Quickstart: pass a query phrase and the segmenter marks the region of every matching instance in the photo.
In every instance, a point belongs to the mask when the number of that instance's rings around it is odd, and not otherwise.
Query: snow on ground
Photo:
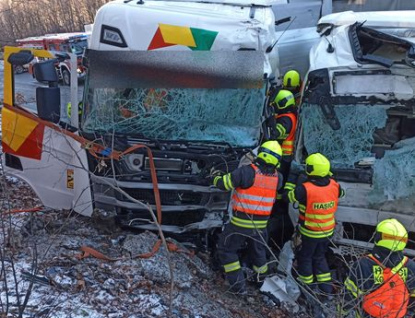
[[[264,302],[265,298],[252,285],[250,288],[251,296],[243,298],[227,293],[227,287],[219,272],[212,271],[209,255],[200,252],[193,256],[189,255],[186,247],[174,241],[183,253],[170,253],[174,276],[174,287],[172,291],[172,304],[170,313],[170,269],[166,251],[163,247],[151,258],[139,258],[134,256],[151,251],[158,238],[153,232],[133,233],[113,227],[113,219],[106,219],[97,211],[91,219],[67,212],[45,211],[36,213],[21,213],[3,216],[2,220],[8,220],[0,228],[1,252],[6,278],[0,276],[0,297],[3,304],[2,311],[12,315],[18,315],[18,295],[21,304],[33,283],[28,303],[25,307],[23,317],[27,318],[44,317],[53,318],[110,317],[114,318],[169,317],[175,318],[196,317],[204,318],[251,317],[287,317],[272,301]],[[20,181],[10,178],[6,181],[3,177],[2,212],[11,209],[32,208],[40,204],[31,191]],[[81,246],[89,246],[112,258],[119,259],[111,262],[89,257],[79,259]]]

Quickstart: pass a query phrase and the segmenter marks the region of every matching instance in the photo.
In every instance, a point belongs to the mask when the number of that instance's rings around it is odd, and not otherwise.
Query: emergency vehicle
[[[46,62],[35,66],[37,80],[50,83],[49,87],[37,88],[37,115],[23,110],[16,103],[13,96],[11,65],[5,61],[4,106],[2,112],[3,149],[6,171],[30,184],[45,206],[57,209],[72,209],[84,215],[91,215],[94,208],[115,211],[122,224],[142,229],[157,229],[148,209],[155,210],[164,231],[179,233],[218,228],[222,226],[229,206],[230,195],[211,186],[210,179],[213,171],[229,172],[238,167],[242,159],[261,144],[266,128],[268,90],[272,77],[279,77],[274,15],[271,4],[284,1],[255,0],[197,1],[130,1],[116,0],[106,4],[97,12],[88,49],[85,54],[88,64],[81,115],[72,110],[70,127],[60,122],[59,90]],[[26,55],[21,49],[8,47],[5,51],[5,60],[20,64]],[[33,54],[44,57],[50,55],[50,51],[32,50]],[[72,100],[72,105],[78,105],[78,100]]]
[[[71,53],[76,54],[78,58],[77,75],[78,79],[84,79],[86,73],[86,69],[82,62],[83,54],[87,46],[87,40],[90,35],[89,33],[81,32],[75,32],[71,33],[67,33],[47,34],[43,36],[31,37],[16,40],[18,46],[22,48],[33,49],[43,49],[52,52],[54,56],[59,58],[55,66],[60,80],[65,85],[70,85],[70,78],[71,74],[70,69],[70,64],[66,55],[66,53]],[[36,59],[35,61],[27,65],[29,73],[35,77],[33,71],[33,64],[39,61]]]

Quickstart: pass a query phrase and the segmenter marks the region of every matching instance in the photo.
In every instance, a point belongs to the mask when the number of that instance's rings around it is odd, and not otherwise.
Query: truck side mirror
[[[60,87],[37,87],[36,90],[36,96],[37,110],[38,116],[42,119],[55,123],[59,123],[60,119],[60,112],[61,108],[60,101]]]
[[[53,59],[37,63],[33,66],[34,70],[34,74],[37,81],[42,82],[48,82],[51,86],[55,86],[55,85],[51,84],[55,82],[57,87],[58,79],[59,81],[58,76],[55,67],[56,59]]]
[[[20,65],[21,66],[30,63],[34,58],[34,57],[31,51],[27,50],[21,50],[21,51],[16,53],[12,53],[8,58],[8,62],[14,66]]]

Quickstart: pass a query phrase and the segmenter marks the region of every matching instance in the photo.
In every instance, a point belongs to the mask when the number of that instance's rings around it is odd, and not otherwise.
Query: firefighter
[[[336,181],[331,178],[330,163],[326,157],[319,153],[310,154],[306,159],[306,178],[298,182],[294,189],[288,192],[287,196],[291,203],[297,202],[299,206],[299,212],[298,231],[301,238],[301,245],[297,252],[298,276],[299,280],[308,287],[315,287],[314,282],[316,280],[318,289],[328,296],[332,293],[331,274],[325,255],[335,228],[335,213],[337,209],[339,197],[344,197],[344,191]]]
[[[222,190],[228,191],[235,190],[232,199],[232,216],[229,222],[225,227],[218,240],[218,257],[221,264],[224,268],[225,274],[230,285],[230,292],[241,294],[246,293],[245,279],[238,256],[238,252],[246,243],[248,247],[249,259],[257,276],[266,274],[268,270],[266,255],[267,241],[267,222],[277,195],[277,191],[282,185],[282,176],[278,173],[277,168],[281,160],[282,150],[277,141],[267,141],[260,146],[257,156],[252,164],[243,166],[228,174],[215,176],[212,184]]]
[[[350,269],[350,273],[345,281],[346,297],[345,305],[343,309],[343,314],[347,315],[351,310],[355,310],[355,315],[362,317],[391,318],[399,318],[404,317],[407,312],[409,302],[411,297],[415,297],[415,262],[402,254],[408,240],[408,233],[404,226],[396,219],[391,218],[382,221],[377,225],[374,237],[374,247],[371,254],[363,257],[354,263]]]
[[[275,107],[275,117],[274,115],[275,122],[271,122],[271,139],[275,139],[281,144],[283,153],[280,170],[284,177],[285,181],[289,172],[290,164],[292,160],[293,154],[294,140],[297,123],[297,110],[295,106],[295,101],[294,96],[289,90],[280,90],[271,105]]]
[[[281,144],[283,153],[281,163],[279,170],[282,174],[284,182],[290,173],[290,167],[293,156],[294,139],[297,122],[297,111],[293,94],[287,90],[280,90],[271,104],[274,109],[275,115],[270,119],[268,123],[271,133],[271,139],[276,140]],[[283,247],[284,243],[290,239],[294,231],[294,228],[288,214],[288,203],[278,200],[271,217],[269,224],[268,232],[270,236],[270,247],[276,247],[276,254]]]
[[[83,104],[84,103],[80,102],[78,104],[78,114],[79,120],[81,119],[82,115],[83,108]],[[71,102],[68,102],[67,105],[67,115],[69,119],[71,118],[71,114],[72,108]]]
[[[288,90],[292,92],[296,101],[296,102],[297,107],[299,103],[301,98],[301,85],[302,87],[301,77],[297,70],[290,70],[284,74],[283,81],[283,89]]]

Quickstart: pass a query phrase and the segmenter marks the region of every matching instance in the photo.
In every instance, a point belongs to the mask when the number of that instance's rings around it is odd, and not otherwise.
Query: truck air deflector
[[[256,51],[201,51],[197,52],[177,51],[102,51],[88,50],[87,54],[90,68],[90,88],[120,88],[131,87],[154,88],[262,88],[264,84],[264,57],[262,52]]]

